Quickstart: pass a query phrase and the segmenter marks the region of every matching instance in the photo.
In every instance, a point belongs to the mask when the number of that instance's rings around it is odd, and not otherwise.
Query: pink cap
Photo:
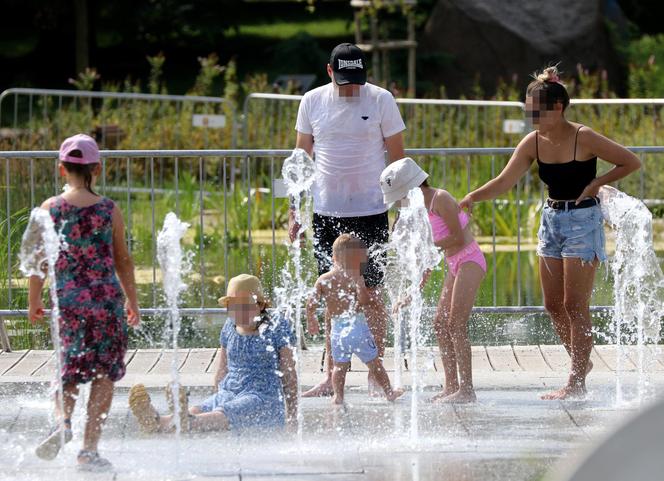
[[[100,158],[99,149],[95,140],[91,137],[85,134],[78,134],[68,138],[61,144],[59,152],[59,160],[62,161],[80,164],[85,164],[100,163]],[[82,157],[68,155],[73,151],[78,150],[82,153]]]

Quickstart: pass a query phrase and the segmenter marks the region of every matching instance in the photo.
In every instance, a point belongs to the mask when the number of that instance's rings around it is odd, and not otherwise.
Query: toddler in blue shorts
[[[332,379],[334,392],[333,403],[343,406],[345,378],[349,367],[352,354],[357,355],[367,366],[384,391],[387,399],[393,401],[403,394],[403,390],[393,390],[389,378],[378,355],[376,344],[367,324],[365,315],[362,311],[363,306],[370,301],[362,271],[367,261],[367,248],[362,240],[349,234],[342,234],[333,242],[332,269],[318,278],[314,288],[314,292],[307,302],[307,321],[309,334],[316,334],[320,332],[316,311],[321,299],[325,302],[327,316],[331,321],[331,352],[334,364]]]

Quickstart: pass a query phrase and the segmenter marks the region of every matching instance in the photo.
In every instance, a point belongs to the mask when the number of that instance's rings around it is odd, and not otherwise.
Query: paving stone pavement
[[[100,446],[100,452],[114,463],[114,472],[87,476],[75,470],[75,455],[81,444],[82,413],[79,408],[74,418],[75,437],[55,461],[47,462],[35,458],[34,447],[49,430],[52,408],[47,386],[46,366],[52,358],[48,352],[38,354],[42,364],[30,361],[31,381],[16,376],[0,376],[0,479],[5,480],[166,480],[351,480],[363,481],[448,480],[453,481],[540,480],[562,463],[569,463],[579,453],[637,408],[636,403],[616,407],[614,361],[602,348],[596,352],[596,367],[589,379],[589,395],[584,401],[543,401],[538,398],[545,390],[560,386],[565,381],[565,359],[558,347],[507,346],[500,349],[476,347],[475,379],[479,402],[469,405],[444,405],[429,403],[443,377],[436,369],[434,357],[422,375],[426,388],[418,394],[418,437],[411,438],[411,391],[394,404],[367,397],[366,374],[359,365],[349,377],[346,413],[332,407],[328,398],[302,400],[304,421],[302,437],[275,434],[240,437],[229,433],[185,434],[178,440],[172,435],[143,436],[127,409],[127,385],[142,378],[137,372],[130,381],[118,384],[113,405]],[[192,404],[210,395],[211,360],[202,354],[182,375],[189,382]],[[155,387],[150,390],[159,410],[167,410],[163,388],[167,376],[159,372],[150,375],[163,356],[148,352],[140,356],[144,380]],[[320,379],[320,353],[309,353],[302,383],[309,386]],[[622,375],[627,399],[636,397],[638,374],[632,370]],[[652,393],[663,392],[664,371],[656,367],[649,373]],[[6,353],[0,356],[0,369],[11,370],[3,360]],[[409,386],[411,373],[404,371],[403,382]],[[186,367],[190,351],[180,367]]]
[[[4,383],[0,397],[0,476],[4,480],[70,480],[89,479],[112,480],[194,480],[330,480],[387,481],[444,479],[453,481],[542,480],[548,472],[571,458],[636,409],[635,405],[615,406],[615,379],[612,373],[594,373],[589,380],[590,393],[586,401],[541,401],[538,396],[549,387],[558,386],[564,381],[563,373],[495,372],[477,373],[478,402],[470,405],[441,405],[428,402],[435,390],[429,389],[418,394],[418,439],[411,440],[411,391],[394,404],[369,398],[363,386],[349,387],[347,412],[332,407],[328,398],[302,400],[304,419],[302,437],[275,434],[241,437],[229,433],[185,434],[178,440],[172,435],[143,436],[128,411],[126,390],[118,388],[100,446],[100,452],[114,463],[115,471],[106,474],[86,475],[77,472],[74,465],[76,451],[80,448],[83,419],[80,408],[74,418],[74,439],[54,462],[45,462],[34,456],[34,447],[50,429],[52,404],[44,384]],[[627,373],[624,377],[627,400],[635,396],[637,379],[635,373]],[[191,403],[202,400],[211,392],[211,388],[191,387]],[[165,397],[161,389],[151,389],[156,406],[162,411],[166,410]],[[652,378],[654,392],[662,392],[664,377],[657,373]]]

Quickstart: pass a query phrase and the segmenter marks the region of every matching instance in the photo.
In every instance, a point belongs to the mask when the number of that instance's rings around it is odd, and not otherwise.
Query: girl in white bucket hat
[[[380,181],[385,203],[392,203],[400,201],[405,198],[410,190],[419,187],[422,191],[430,222],[435,245],[444,251],[446,263],[449,269],[445,278],[434,320],[434,327],[440,350],[445,373],[444,389],[432,398],[433,401],[461,403],[476,401],[472,378],[471,349],[467,329],[468,320],[475,300],[476,294],[487,269],[485,258],[473,236],[470,227],[470,218],[459,206],[454,198],[447,191],[429,186],[427,181],[428,175],[410,158],[406,157],[392,163],[383,170]]]

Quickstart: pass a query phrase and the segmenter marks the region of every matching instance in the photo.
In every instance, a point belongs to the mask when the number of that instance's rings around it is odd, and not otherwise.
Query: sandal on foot
[[[136,418],[142,431],[146,433],[154,433],[158,431],[160,427],[159,418],[159,414],[152,404],[149,394],[143,384],[137,384],[131,387],[129,394],[128,402],[131,411]]]
[[[35,450],[35,454],[40,458],[46,460],[52,460],[56,457],[63,445],[71,441],[73,436],[72,431],[70,428],[55,427],[45,439],[39,444]],[[63,430],[64,432],[64,440],[63,437]]]
[[[77,467],[79,471],[90,472],[106,472],[113,469],[112,463],[106,459],[99,456],[98,452],[94,451],[81,450],[78,454],[78,463]]]
[[[181,432],[185,432],[189,431],[190,427],[189,423],[190,419],[188,404],[188,393],[185,387],[179,384],[178,389],[178,402],[179,408],[180,428]],[[165,388],[167,401],[170,412],[175,416],[175,404],[173,396],[173,383],[169,383]]]

